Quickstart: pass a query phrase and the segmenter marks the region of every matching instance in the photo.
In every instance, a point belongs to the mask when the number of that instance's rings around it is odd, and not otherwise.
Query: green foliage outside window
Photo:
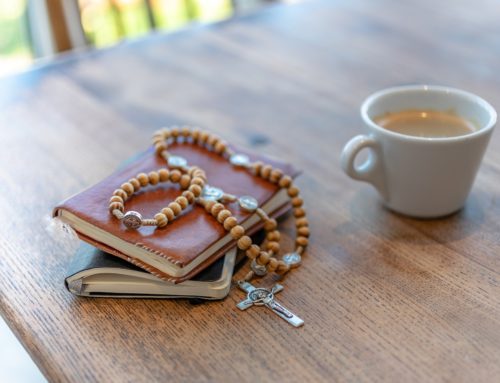
[[[193,21],[210,22],[230,17],[233,12],[231,0],[149,0],[153,14],[149,15],[145,0],[77,0],[81,10],[81,20],[84,31],[90,44],[99,47],[107,46],[117,42],[124,38],[134,38],[151,32],[151,16],[156,28],[165,31],[178,29]],[[28,65],[32,60],[32,53],[29,35],[29,30],[27,12],[27,0],[0,0],[0,75],[18,70]]]

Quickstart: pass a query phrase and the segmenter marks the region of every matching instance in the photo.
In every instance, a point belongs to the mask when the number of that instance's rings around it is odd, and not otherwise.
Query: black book
[[[143,270],[119,258],[106,253],[86,243],[82,243],[73,258],[68,271],[68,276],[65,280],[66,288],[75,295],[90,297],[152,298],[188,298],[211,299],[223,299],[229,292],[234,268],[236,261],[237,251],[235,247],[228,251],[225,255],[191,279],[177,284],[166,282]]]

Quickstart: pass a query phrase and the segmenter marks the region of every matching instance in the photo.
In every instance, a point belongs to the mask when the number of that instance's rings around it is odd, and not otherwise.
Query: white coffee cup
[[[462,208],[471,188],[496,122],[497,114],[493,107],[482,98],[465,91],[439,86],[416,85],[396,87],[380,91],[367,98],[361,106],[361,115],[368,134],[355,136],[346,144],[341,155],[341,165],[346,174],[352,178],[370,183],[377,189],[387,207],[397,212],[414,217],[429,218],[444,216],[455,212]],[[374,117],[411,109],[416,110],[452,111],[457,115],[476,124],[479,129],[467,135],[441,138],[429,138],[406,135],[385,129],[374,122]],[[355,158],[364,147],[369,149],[368,159],[359,166],[355,166]]]

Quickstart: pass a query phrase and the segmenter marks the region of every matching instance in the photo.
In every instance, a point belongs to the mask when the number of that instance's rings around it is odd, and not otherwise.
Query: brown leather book
[[[178,283],[189,279],[214,262],[236,244],[220,224],[200,206],[196,205],[189,207],[174,221],[163,228],[148,226],[135,230],[126,229],[124,225],[108,212],[108,202],[114,190],[129,179],[141,172],[149,172],[166,166],[163,159],[155,154],[152,148],[131,161],[124,167],[90,188],[66,200],[54,209],[53,215],[60,218],[74,229],[81,239],[108,253],[112,254],[146,270],[159,277],[170,282]],[[203,168],[207,175],[209,185],[217,187],[237,196],[250,195],[257,199],[259,205],[271,216],[281,215],[289,209],[289,199],[285,190],[281,190],[275,185],[251,174],[248,170],[236,167],[218,155],[203,148],[193,145],[173,144],[168,152],[184,157],[190,165],[197,165]],[[152,217],[180,194],[177,185],[166,183],[142,189],[126,202],[125,211],[134,210],[139,212],[145,217]],[[256,214],[250,214],[239,208],[238,203],[232,203],[227,206],[250,235],[262,227],[262,223]],[[298,173],[291,165],[253,153],[232,147],[236,152],[247,154],[252,161],[264,161],[282,169],[285,174],[294,176]]]

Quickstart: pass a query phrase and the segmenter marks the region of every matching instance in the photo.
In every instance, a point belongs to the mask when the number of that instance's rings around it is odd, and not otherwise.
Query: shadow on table
[[[347,223],[348,227],[337,228],[337,233],[347,230],[352,234],[352,230],[358,231],[367,230],[375,235],[391,241],[410,243],[421,245],[440,243],[444,244],[462,240],[476,233],[485,224],[485,211],[491,209],[491,196],[477,190],[472,192],[467,200],[464,208],[456,213],[439,219],[416,219],[395,213],[383,206],[376,193],[368,188],[362,188],[355,195],[350,204],[351,221]]]

